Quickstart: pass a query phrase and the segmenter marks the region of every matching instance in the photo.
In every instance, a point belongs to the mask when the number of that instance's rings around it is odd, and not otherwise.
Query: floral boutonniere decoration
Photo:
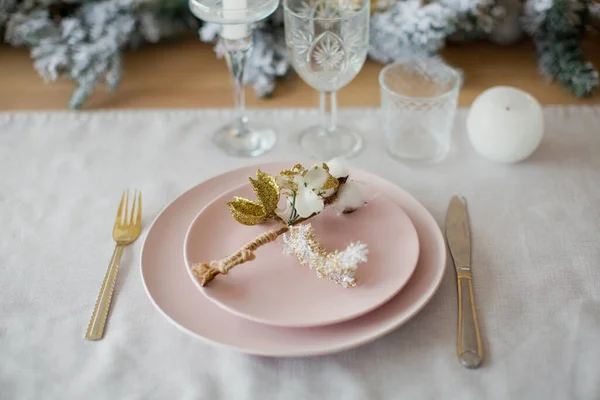
[[[235,253],[223,259],[194,265],[191,269],[203,287],[220,274],[226,275],[233,267],[255,259],[254,250],[275,240],[283,235],[285,253],[296,256],[300,263],[308,266],[316,272],[318,277],[328,279],[345,287],[356,286],[355,273],[359,263],[366,262],[367,246],[359,242],[350,244],[346,249],[329,252],[317,241],[315,232],[308,220],[317,216],[327,207],[333,207],[339,214],[353,212],[366,204],[357,183],[350,179],[348,170],[341,160],[335,159],[325,163],[315,164],[307,169],[298,164],[273,176],[258,170],[255,178],[248,178],[257,200],[235,197],[228,204],[233,218],[245,225],[259,225],[274,220],[279,227],[265,232],[243,246]],[[285,207],[277,208],[283,195]]]

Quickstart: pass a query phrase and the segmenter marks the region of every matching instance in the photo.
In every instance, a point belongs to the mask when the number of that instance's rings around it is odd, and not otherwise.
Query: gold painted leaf
[[[280,196],[279,188],[274,178],[270,175],[263,172],[259,169],[257,172],[257,179],[249,178],[252,187],[258,199],[264,210],[266,217],[270,217],[274,215],[279,202]]]
[[[324,190],[331,190],[334,194],[338,189],[340,184],[338,179],[329,174],[326,180],[321,189]]]
[[[239,222],[245,225],[256,225],[266,221],[267,215],[262,205],[241,197],[236,196],[233,201],[227,203],[230,208],[232,216]]]

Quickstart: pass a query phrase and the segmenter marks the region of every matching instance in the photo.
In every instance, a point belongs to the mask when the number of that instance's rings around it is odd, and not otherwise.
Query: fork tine
[[[121,224],[121,222],[123,218],[124,205],[125,205],[127,201],[127,196],[126,198],[127,193],[128,192],[124,191],[121,199],[117,214],[117,218],[116,219],[118,224]]]
[[[125,225],[127,224],[129,209],[129,190],[127,190],[125,196],[125,203],[123,217],[122,224]]]
[[[136,220],[135,225],[140,226],[141,226],[142,212],[142,194],[140,190],[138,193],[137,201],[137,205]]]
[[[127,223],[128,226],[133,226],[134,217],[136,212],[137,212],[136,203],[136,199],[138,191],[136,190],[135,190],[132,197],[131,212],[128,216]]]

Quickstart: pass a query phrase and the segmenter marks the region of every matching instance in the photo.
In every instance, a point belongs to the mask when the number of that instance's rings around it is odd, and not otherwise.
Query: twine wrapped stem
[[[236,252],[225,258],[220,260],[213,261],[209,263],[200,263],[192,266],[192,271],[202,286],[204,286],[214,279],[217,275],[221,274],[226,275],[233,267],[255,259],[254,251],[258,248],[266,244],[274,241],[281,235],[289,230],[289,226],[285,225],[277,229],[273,229],[258,236],[250,242],[247,243]]]

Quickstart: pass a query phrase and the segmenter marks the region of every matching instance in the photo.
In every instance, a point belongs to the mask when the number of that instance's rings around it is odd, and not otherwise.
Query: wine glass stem
[[[236,119],[239,125],[238,131],[238,135],[243,136],[246,132],[245,125],[247,121],[245,109],[245,90],[243,81],[246,64],[252,49],[252,35],[250,34],[242,39],[233,39],[221,38],[222,44],[225,51],[225,56],[227,64],[232,76],[234,91],[235,111]]]
[[[329,136],[335,131],[337,124],[337,106],[336,91],[330,92],[320,92],[320,111],[323,129],[322,130],[323,135]],[[329,110],[327,110],[327,98],[329,95]]]

